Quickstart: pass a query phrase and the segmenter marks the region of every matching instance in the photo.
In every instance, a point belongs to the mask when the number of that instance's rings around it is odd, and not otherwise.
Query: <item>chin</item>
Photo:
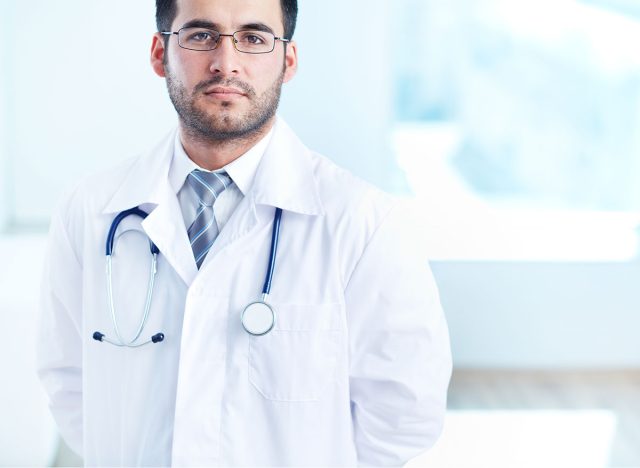
[[[227,116],[228,115],[222,116],[219,115],[214,118],[209,120],[208,126],[212,131],[213,133],[228,134],[237,134],[238,132],[242,133],[245,127],[244,122],[241,118],[237,117]]]

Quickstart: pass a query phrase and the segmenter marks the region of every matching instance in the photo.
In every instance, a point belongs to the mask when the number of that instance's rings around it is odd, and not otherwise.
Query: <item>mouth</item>
[[[229,87],[223,87],[217,86],[207,89],[204,93],[205,95],[213,97],[229,99],[230,98],[237,98],[246,96],[246,94],[239,90],[235,88]]]

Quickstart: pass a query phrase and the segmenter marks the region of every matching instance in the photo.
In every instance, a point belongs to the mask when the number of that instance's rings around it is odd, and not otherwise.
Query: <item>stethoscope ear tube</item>
[[[131,215],[140,216],[143,220],[149,215],[140,208],[136,207],[119,213],[113,221],[108,233],[106,244],[106,266],[107,288],[108,304],[117,341],[112,340],[108,338],[102,333],[98,331],[94,332],[93,339],[97,341],[109,343],[121,347],[137,347],[145,345],[149,343],[158,343],[163,341],[165,337],[163,333],[157,333],[148,340],[141,343],[137,343],[146,324],[149,314],[157,270],[157,257],[159,254],[159,250],[155,244],[150,241],[150,249],[152,256],[151,260],[149,281],[145,306],[143,317],[134,337],[129,341],[125,341],[120,332],[116,315],[113,297],[112,274],[112,255],[114,251],[114,245],[117,228],[122,220]]]
[[[113,221],[108,232],[105,251],[107,256],[111,256],[113,254],[115,237],[117,229],[122,220],[131,215],[138,216],[144,220],[149,215],[138,207],[134,207],[118,214]],[[159,249],[154,243],[150,241],[150,248],[151,254],[159,254]]]

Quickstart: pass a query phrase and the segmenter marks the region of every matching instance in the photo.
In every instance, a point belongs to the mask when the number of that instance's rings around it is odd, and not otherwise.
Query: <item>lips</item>
[[[229,87],[224,87],[216,86],[205,91],[205,94],[210,95],[208,94],[223,95],[230,95],[228,96],[236,95],[243,96],[246,94],[241,91],[235,88]]]

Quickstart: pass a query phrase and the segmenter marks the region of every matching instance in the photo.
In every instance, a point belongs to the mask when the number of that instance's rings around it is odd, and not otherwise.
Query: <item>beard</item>
[[[249,139],[253,136],[259,134],[261,130],[274,116],[278,107],[283,83],[284,70],[268,89],[260,95],[248,84],[235,78],[226,78],[219,76],[200,82],[189,92],[181,81],[177,79],[168,66],[166,66],[166,82],[169,96],[184,126],[184,130],[197,139],[215,143]],[[240,115],[233,110],[234,103],[227,101],[220,101],[221,108],[211,110],[198,103],[198,98],[203,97],[206,89],[217,85],[239,88],[245,94],[250,103],[249,109]]]

